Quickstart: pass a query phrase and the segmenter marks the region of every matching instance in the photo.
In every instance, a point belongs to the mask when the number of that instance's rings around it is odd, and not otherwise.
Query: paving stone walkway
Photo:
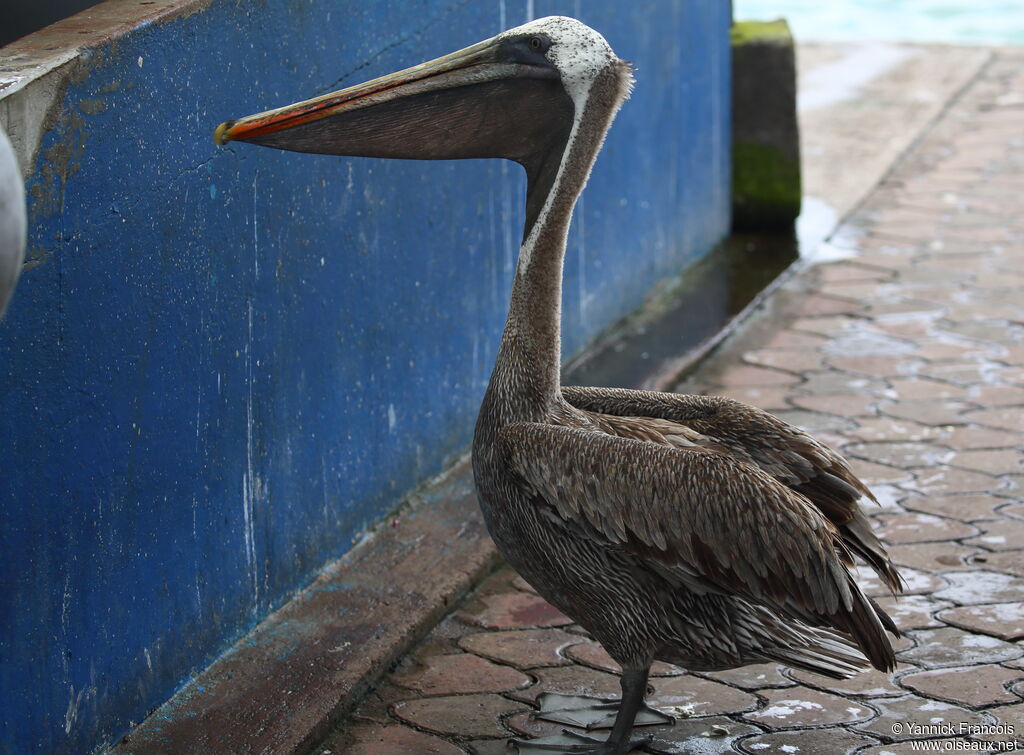
[[[837,259],[807,268],[776,293],[763,314],[747,325],[677,390],[724,394],[759,406],[815,433],[845,454],[883,502],[871,515],[908,581],[907,595],[896,602],[866,573],[863,580],[907,634],[899,643],[900,668],[890,677],[873,671],[841,683],[770,664],[717,673],[690,674],[663,664],[655,668],[649,702],[680,717],[674,727],[650,727],[652,753],[905,753],[922,751],[920,739],[948,749],[1024,747],[1024,456],[1024,51],[1002,51],[873,193],[832,243]],[[533,702],[542,691],[618,696],[617,667],[577,626],[534,594],[515,574],[504,568],[439,625],[368,698],[347,726],[319,750],[334,753],[505,753],[508,736],[554,734],[558,726],[530,719]]]

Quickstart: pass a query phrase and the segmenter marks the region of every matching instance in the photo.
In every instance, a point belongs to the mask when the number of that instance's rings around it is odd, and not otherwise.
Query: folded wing
[[[584,429],[537,423],[514,423],[500,430],[499,441],[509,464],[533,494],[533,500],[566,522],[584,525],[579,528],[608,547],[625,549],[656,568],[675,567],[699,577],[720,589],[817,625],[830,625],[849,634],[876,668],[891,669],[896,661],[876,608],[855,584],[848,570],[853,561],[838,531],[814,506],[761,469],[718,452],[682,449]]]
[[[871,492],[854,474],[843,458],[805,432],[764,411],[724,397],[688,395],[623,389],[563,387],[563,398],[579,409],[619,417],[648,417],[675,422],[706,438],[708,444],[723,447],[736,458],[756,466],[779,482],[804,496],[839,530],[845,546],[865,560],[894,593],[902,590],[902,581],[860,507],[861,496],[876,500]]]

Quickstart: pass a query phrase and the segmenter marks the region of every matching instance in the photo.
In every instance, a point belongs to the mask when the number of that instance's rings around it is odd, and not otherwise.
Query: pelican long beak
[[[466,88],[486,84],[507,85],[511,82],[558,78],[554,70],[522,62],[507,54],[500,38],[493,38],[431,61],[348,88],[297,103],[219,124],[213,137],[218,145],[237,140],[294,151],[345,155],[431,159],[488,156],[495,150],[493,129],[485,124],[489,116],[493,121],[493,90],[480,97],[469,97],[459,93]]]

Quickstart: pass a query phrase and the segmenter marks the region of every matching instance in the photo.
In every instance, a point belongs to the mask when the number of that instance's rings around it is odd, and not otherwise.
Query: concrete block
[[[768,22],[746,21],[734,23],[731,35],[733,59],[733,179],[732,190],[733,228],[737,230],[783,230],[791,227],[800,212],[801,198],[800,142],[796,110],[796,75],[794,43],[786,20]]]

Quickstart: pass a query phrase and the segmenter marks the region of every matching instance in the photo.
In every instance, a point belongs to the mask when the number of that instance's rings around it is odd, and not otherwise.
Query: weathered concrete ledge
[[[107,0],[99,4],[5,46],[0,57],[0,124],[7,130],[25,178],[30,177],[35,165],[37,152],[43,135],[56,121],[56,107],[60,104],[68,82],[82,79],[80,69],[88,64],[93,51],[115,42],[128,33],[143,26],[168,22],[202,11],[212,0]]]
[[[263,622],[110,750],[116,753],[279,753],[302,752],[315,745],[389,667],[472,587],[498,563],[498,555],[486,531],[472,489],[471,469],[466,458],[445,476],[424,489],[344,557],[327,568],[314,583]]]

